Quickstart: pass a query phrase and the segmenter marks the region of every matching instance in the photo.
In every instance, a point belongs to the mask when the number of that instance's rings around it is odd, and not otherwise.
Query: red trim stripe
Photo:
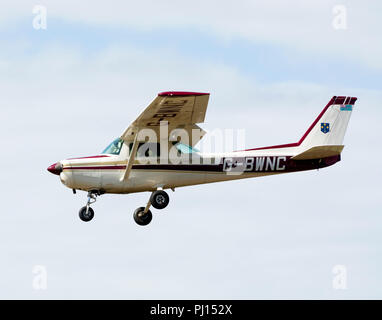
[[[157,95],[160,96],[196,96],[209,95],[210,93],[191,92],[183,91],[170,91],[168,92],[162,92]]]
[[[75,160],[86,159],[101,158],[110,157],[107,155],[99,155],[95,156],[82,157],[76,158],[70,158],[67,160]]]
[[[346,99],[346,97],[344,96],[338,96],[333,104],[344,104],[344,103]]]
[[[98,170],[96,169],[103,170],[113,170],[113,169],[117,170],[122,170],[126,169],[126,166],[124,165],[120,165],[122,166],[94,166],[70,167],[64,167],[63,170]]]

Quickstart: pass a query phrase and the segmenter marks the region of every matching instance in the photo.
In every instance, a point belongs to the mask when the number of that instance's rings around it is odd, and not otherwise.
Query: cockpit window
[[[179,151],[183,154],[187,154],[196,153],[200,151],[188,145],[182,143],[178,143],[174,145],[178,150]]]
[[[102,152],[102,154],[106,154],[119,155],[121,151],[123,143],[123,140],[120,138],[116,139]]]

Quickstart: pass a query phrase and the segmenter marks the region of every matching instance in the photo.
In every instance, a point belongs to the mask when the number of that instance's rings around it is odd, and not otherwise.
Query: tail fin
[[[304,149],[319,146],[337,146],[342,145],[344,137],[350,118],[352,110],[357,98],[355,97],[334,96],[329,102],[301,139],[299,144]]]
[[[296,160],[311,159],[316,159],[338,155],[341,153],[344,146],[342,145],[344,137],[350,118],[352,110],[357,98],[355,97],[334,96],[315,120],[301,139],[298,144],[301,152],[292,158]]]
[[[244,151],[249,151],[286,148],[294,147],[298,153],[292,159],[300,160],[307,159],[317,159],[339,155],[344,147],[342,144],[351,114],[354,105],[357,99],[356,97],[334,96],[329,102],[299,141],[295,143],[243,150]]]

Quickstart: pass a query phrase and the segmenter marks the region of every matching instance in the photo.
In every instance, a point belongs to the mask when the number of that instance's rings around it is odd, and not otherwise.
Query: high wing
[[[159,94],[154,100],[124,132],[121,137],[127,143],[133,142],[138,131],[144,129],[150,129],[154,130],[159,138],[160,126],[160,121],[168,121],[169,133],[175,129],[183,129],[188,132],[189,144],[193,146],[204,136],[205,132],[198,126],[195,124],[204,122],[207,107],[209,99],[209,93],[185,92],[164,92]],[[192,135],[192,129],[200,129],[200,134],[198,138]]]

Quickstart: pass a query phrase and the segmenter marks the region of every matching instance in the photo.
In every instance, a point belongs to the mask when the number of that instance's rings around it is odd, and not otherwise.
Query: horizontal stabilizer
[[[296,155],[296,156],[292,157],[293,160],[300,160],[317,159],[334,156],[339,155],[340,155],[344,147],[344,145],[325,145],[323,146],[316,146]]]

